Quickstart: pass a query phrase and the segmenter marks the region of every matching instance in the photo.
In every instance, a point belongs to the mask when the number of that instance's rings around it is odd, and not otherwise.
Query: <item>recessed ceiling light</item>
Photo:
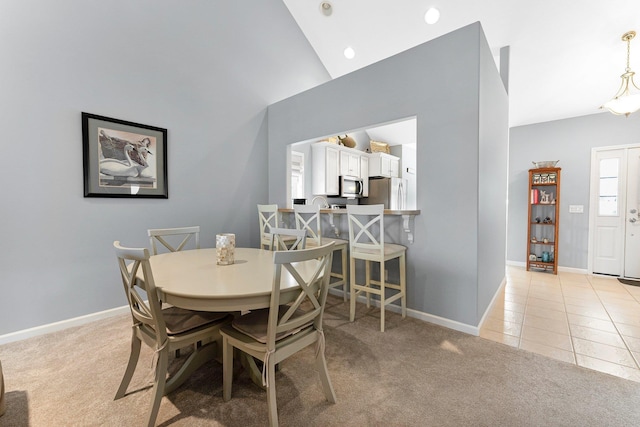
[[[429,8],[425,14],[424,18],[426,23],[429,24],[434,24],[438,22],[440,17],[440,13],[438,9],[434,8]]]
[[[332,13],[333,9],[332,8],[332,4],[329,2],[325,1],[320,3],[320,9],[322,14],[326,16],[330,16]]]
[[[344,56],[348,59],[353,59],[355,56],[355,52],[353,48],[351,47],[347,47],[344,51]]]

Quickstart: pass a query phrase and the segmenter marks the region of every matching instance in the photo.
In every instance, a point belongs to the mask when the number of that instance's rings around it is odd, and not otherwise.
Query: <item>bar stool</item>
[[[355,320],[355,304],[357,295],[364,293],[367,297],[367,305],[369,309],[371,293],[380,297],[381,318],[381,332],[384,332],[385,320],[385,306],[396,300],[401,299],[402,318],[406,317],[406,247],[402,245],[384,242],[384,205],[347,205],[350,252],[350,322]],[[385,277],[385,262],[397,258],[399,263],[400,284],[388,283]],[[356,260],[365,260],[365,284],[356,284]],[[379,263],[380,269],[380,280],[371,279],[371,262]],[[398,291],[386,299],[386,289]]]
[[[336,280],[330,281],[329,288],[342,286],[344,302],[347,300],[347,253],[348,241],[336,238],[322,236],[320,210],[320,206],[311,204],[313,205],[294,205],[294,211],[296,223],[296,228],[306,230],[307,234],[306,248],[317,247],[325,245],[330,242],[334,242],[334,251],[340,251],[341,255],[341,268],[339,272],[331,272],[331,278]]]

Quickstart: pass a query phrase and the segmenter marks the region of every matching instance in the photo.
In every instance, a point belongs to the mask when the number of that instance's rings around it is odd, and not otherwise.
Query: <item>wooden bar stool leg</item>
[[[351,257],[350,262],[350,273],[349,271],[350,279],[350,322],[353,322],[355,318],[355,307],[357,295],[355,285],[355,271],[356,273],[355,264],[355,259]]]
[[[384,261],[379,263],[380,267],[380,296],[381,318],[381,324],[380,331],[384,333],[385,321],[385,308],[386,304],[385,299],[385,268]]]
[[[370,265],[370,261],[366,260],[365,263],[365,286],[368,288],[372,287],[371,286],[371,281],[370,283],[371,278]],[[366,291],[367,304],[367,308],[370,308],[370,301],[371,295],[368,289]]]
[[[347,260],[347,250],[345,245],[341,250],[341,257],[342,277],[344,282],[343,285],[343,298],[346,303],[347,300],[348,285],[347,287],[348,280],[348,276],[347,271],[348,267]]]
[[[406,289],[406,254],[404,254],[399,258],[400,266],[399,265],[400,273],[400,279],[401,291],[402,295],[401,299],[402,317],[406,319],[406,314],[407,310],[406,303],[407,298]]]

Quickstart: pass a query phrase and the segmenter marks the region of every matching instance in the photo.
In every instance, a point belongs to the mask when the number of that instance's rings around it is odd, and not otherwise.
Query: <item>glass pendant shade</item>
[[[632,113],[640,110],[640,89],[635,83],[633,79],[635,73],[631,71],[627,71],[621,76],[622,82],[620,89],[613,99],[612,99],[602,106],[614,114],[627,116]]]
[[[634,79],[635,74],[631,69],[629,64],[630,54],[630,42],[636,35],[635,31],[629,31],[622,36],[622,41],[627,42],[627,60],[625,72],[621,76],[622,81],[619,89],[614,98],[604,104],[601,108],[605,108],[614,114],[627,116],[632,113],[640,110],[640,88],[635,84]]]

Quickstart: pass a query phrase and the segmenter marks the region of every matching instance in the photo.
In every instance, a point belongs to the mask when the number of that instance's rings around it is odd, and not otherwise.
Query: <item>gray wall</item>
[[[504,262],[496,262],[496,258],[501,260],[505,258],[506,251],[507,193],[508,131],[508,96],[501,76],[495,72],[495,63],[486,43],[481,43],[480,48],[484,51],[480,58],[481,81],[480,92],[479,139],[478,147],[479,151],[478,210],[478,316],[481,317],[496,293],[497,288],[504,277]]]
[[[327,73],[281,0],[270,0],[247,3],[232,1],[111,0],[105,2],[76,0],[3,0],[0,5],[0,55],[3,59],[0,112],[2,134],[0,164],[2,191],[0,258],[0,335],[126,304],[111,245],[116,238],[126,245],[147,247],[146,228],[202,225],[202,246],[213,247],[215,232],[236,232],[239,245],[257,246],[258,225],[256,203],[267,203],[267,135],[266,106],[330,79]],[[83,111],[168,129],[169,200],[143,200],[83,198],[81,115]]]
[[[528,247],[527,242],[528,170],[533,167],[531,161],[560,160],[557,166],[562,168],[558,260],[559,267],[586,269],[588,264],[588,234],[591,150],[595,147],[634,144],[640,143],[640,121],[637,116],[616,116],[609,113],[600,113],[592,115],[512,128],[510,132],[509,161],[509,194],[507,256],[507,261],[525,263]],[[584,205],[584,214],[569,213],[569,205]]]
[[[408,306],[416,310],[474,326],[479,323],[479,315],[486,307],[478,307],[479,280],[492,280],[495,272],[504,268],[504,243],[500,256],[486,258],[486,273],[478,271],[478,237],[490,233],[480,229],[487,226],[505,230],[504,212],[494,223],[480,222],[479,210],[480,182],[504,181],[506,164],[494,163],[492,169],[480,164],[479,153],[485,149],[478,145],[487,143],[499,151],[498,158],[506,159],[506,97],[503,87],[496,84],[499,79],[497,69],[487,67],[490,56],[480,25],[476,23],[272,105],[269,109],[269,200],[274,203],[286,205],[286,145],[349,129],[358,129],[407,117],[417,116],[417,153],[418,207],[422,212],[415,220],[415,243],[408,246]],[[483,295],[498,288],[503,274],[492,283],[481,284]],[[491,113],[480,115],[482,108],[491,108]],[[503,213],[506,196],[502,194],[501,204]],[[500,106],[484,105],[496,101]],[[490,130],[491,125],[504,130]],[[491,142],[493,137],[505,139]]]

